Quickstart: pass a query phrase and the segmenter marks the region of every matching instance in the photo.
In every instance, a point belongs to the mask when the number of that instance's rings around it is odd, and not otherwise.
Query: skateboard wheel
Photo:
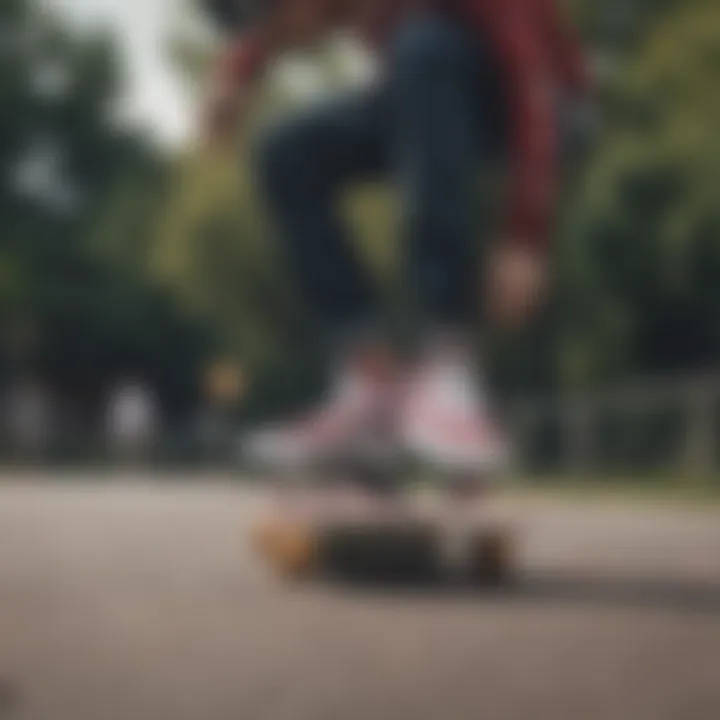
[[[471,544],[470,571],[472,581],[490,585],[503,585],[509,583],[513,577],[515,558],[515,544],[514,539],[509,533],[498,530],[491,530],[478,535]]]
[[[289,522],[271,521],[258,526],[253,533],[253,543],[258,554],[280,575],[287,578],[298,579],[311,576],[317,568],[317,542],[313,530],[305,525],[295,524]]]

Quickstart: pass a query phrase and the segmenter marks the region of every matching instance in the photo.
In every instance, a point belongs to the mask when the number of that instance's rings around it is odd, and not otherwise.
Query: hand
[[[225,143],[235,136],[238,124],[246,112],[250,103],[254,82],[266,63],[273,46],[272,42],[265,33],[255,30],[249,38],[239,38],[231,42],[219,58],[217,67],[211,78],[203,129],[206,140],[213,144]]]
[[[228,97],[213,97],[207,104],[202,120],[203,124],[203,138],[206,144],[212,146],[223,146],[233,138],[237,129],[240,114],[237,99]]]
[[[214,88],[206,104],[203,120],[203,132],[205,141],[211,146],[222,146],[234,138],[240,121],[245,109],[245,93],[231,86],[221,87]]]
[[[506,244],[496,249],[491,255],[488,266],[485,286],[486,290],[486,307],[492,324],[508,329],[514,329],[524,324],[529,318],[542,300],[546,287],[546,259],[536,250],[517,244]]]

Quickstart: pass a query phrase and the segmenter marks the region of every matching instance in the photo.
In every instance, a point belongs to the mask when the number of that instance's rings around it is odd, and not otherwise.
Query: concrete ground
[[[720,716],[720,509],[557,499],[506,499],[502,508],[522,530],[521,580],[513,590],[484,593],[435,588],[413,590],[282,586],[254,562],[244,538],[258,501],[257,492],[214,478],[199,478],[194,483],[134,478],[0,478],[0,718],[16,720],[436,720],[717,720]]]

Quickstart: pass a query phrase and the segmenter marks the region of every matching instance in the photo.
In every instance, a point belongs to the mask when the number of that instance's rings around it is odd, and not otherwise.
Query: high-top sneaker
[[[509,460],[508,446],[489,411],[486,398],[474,368],[472,354],[466,345],[457,341],[445,341],[430,346],[411,375],[407,385],[401,417],[401,434],[405,448],[422,460],[439,469],[463,472],[497,472],[505,469]]]
[[[341,363],[329,392],[319,406],[299,417],[252,432],[244,438],[242,448],[245,455],[251,462],[271,470],[308,469],[327,462],[363,458],[367,453],[389,452],[393,437],[393,419],[397,388],[394,366],[388,355],[375,349],[357,351],[349,356]]]

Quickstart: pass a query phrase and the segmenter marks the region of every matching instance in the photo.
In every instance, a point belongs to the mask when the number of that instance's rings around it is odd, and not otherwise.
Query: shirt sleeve
[[[488,4],[480,0],[471,0],[466,6],[471,15],[471,19],[480,29],[488,30],[502,69],[508,108],[509,166],[507,215],[504,236],[508,242],[522,244],[541,251],[549,244],[550,229],[557,192],[557,127],[554,71],[532,10],[524,3],[500,3],[490,6],[496,8],[490,13]]]

